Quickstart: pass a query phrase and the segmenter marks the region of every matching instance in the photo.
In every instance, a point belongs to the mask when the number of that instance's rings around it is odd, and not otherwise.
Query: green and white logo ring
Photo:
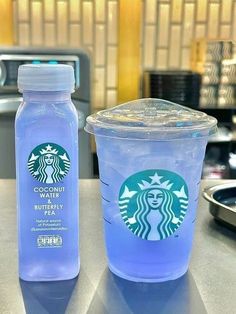
[[[188,207],[188,189],[186,183],[182,177],[173,172],[161,169],[153,169],[142,171],[132,175],[124,181],[120,189],[119,198],[119,205],[121,216],[129,230],[137,236],[143,239],[152,241],[165,239],[169,237],[179,228],[183,221]]]
[[[63,147],[57,144],[53,143],[44,143],[39,145],[33,149],[29,156],[28,161],[28,167],[29,171],[34,178],[41,182],[49,184],[55,183],[60,181],[66,176],[69,171],[70,167],[70,159],[68,154]]]

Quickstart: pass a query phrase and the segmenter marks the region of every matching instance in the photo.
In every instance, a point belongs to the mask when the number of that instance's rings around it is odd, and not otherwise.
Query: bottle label
[[[188,188],[183,178],[174,172],[160,169],[156,169],[152,170],[146,170],[132,175],[125,180],[120,189],[119,198],[119,205],[121,216],[129,230],[137,236],[143,239],[152,241],[165,239],[173,235],[183,222],[188,206]]]
[[[37,180],[44,183],[50,184],[54,183],[59,182],[66,176],[69,171],[70,167],[70,159],[68,154],[63,147],[54,143],[43,143],[43,144],[36,146],[32,151],[29,156],[28,161],[28,168],[32,176]]]
[[[64,205],[68,203],[68,193],[67,186],[63,180],[67,175],[70,169],[70,157],[66,150],[61,146],[57,144],[49,142],[46,142],[35,147],[28,156],[27,166],[29,171],[33,178],[34,183],[32,184],[33,192],[31,199],[32,208],[34,212],[32,224],[29,230],[35,234],[35,243],[36,247],[42,249],[47,248],[62,248],[64,244],[65,232],[68,232],[68,225],[64,217],[67,206]]]

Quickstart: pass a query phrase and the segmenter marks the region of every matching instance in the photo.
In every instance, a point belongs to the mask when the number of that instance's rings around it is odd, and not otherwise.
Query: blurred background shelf
[[[218,134],[209,140],[206,151],[206,155],[203,170],[203,177],[215,179],[216,178],[227,178],[236,179],[236,127],[235,123],[236,113],[236,108],[231,106],[227,108],[201,108],[197,109],[215,117],[218,121]]]

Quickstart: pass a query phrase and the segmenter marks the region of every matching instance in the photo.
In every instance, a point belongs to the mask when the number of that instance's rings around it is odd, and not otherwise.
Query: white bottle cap
[[[18,70],[18,88],[20,92],[27,91],[66,91],[73,92],[74,90],[75,80],[74,75],[74,71],[73,67],[69,65],[59,64],[26,64],[20,66]]]

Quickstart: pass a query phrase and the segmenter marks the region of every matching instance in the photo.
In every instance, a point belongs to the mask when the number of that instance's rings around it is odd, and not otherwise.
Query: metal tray
[[[210,204],[210,212],[216,220],[217,220],[236,230],[236,182],[234,183],[222,184],[207,188],[203,192],[203,196]]]

